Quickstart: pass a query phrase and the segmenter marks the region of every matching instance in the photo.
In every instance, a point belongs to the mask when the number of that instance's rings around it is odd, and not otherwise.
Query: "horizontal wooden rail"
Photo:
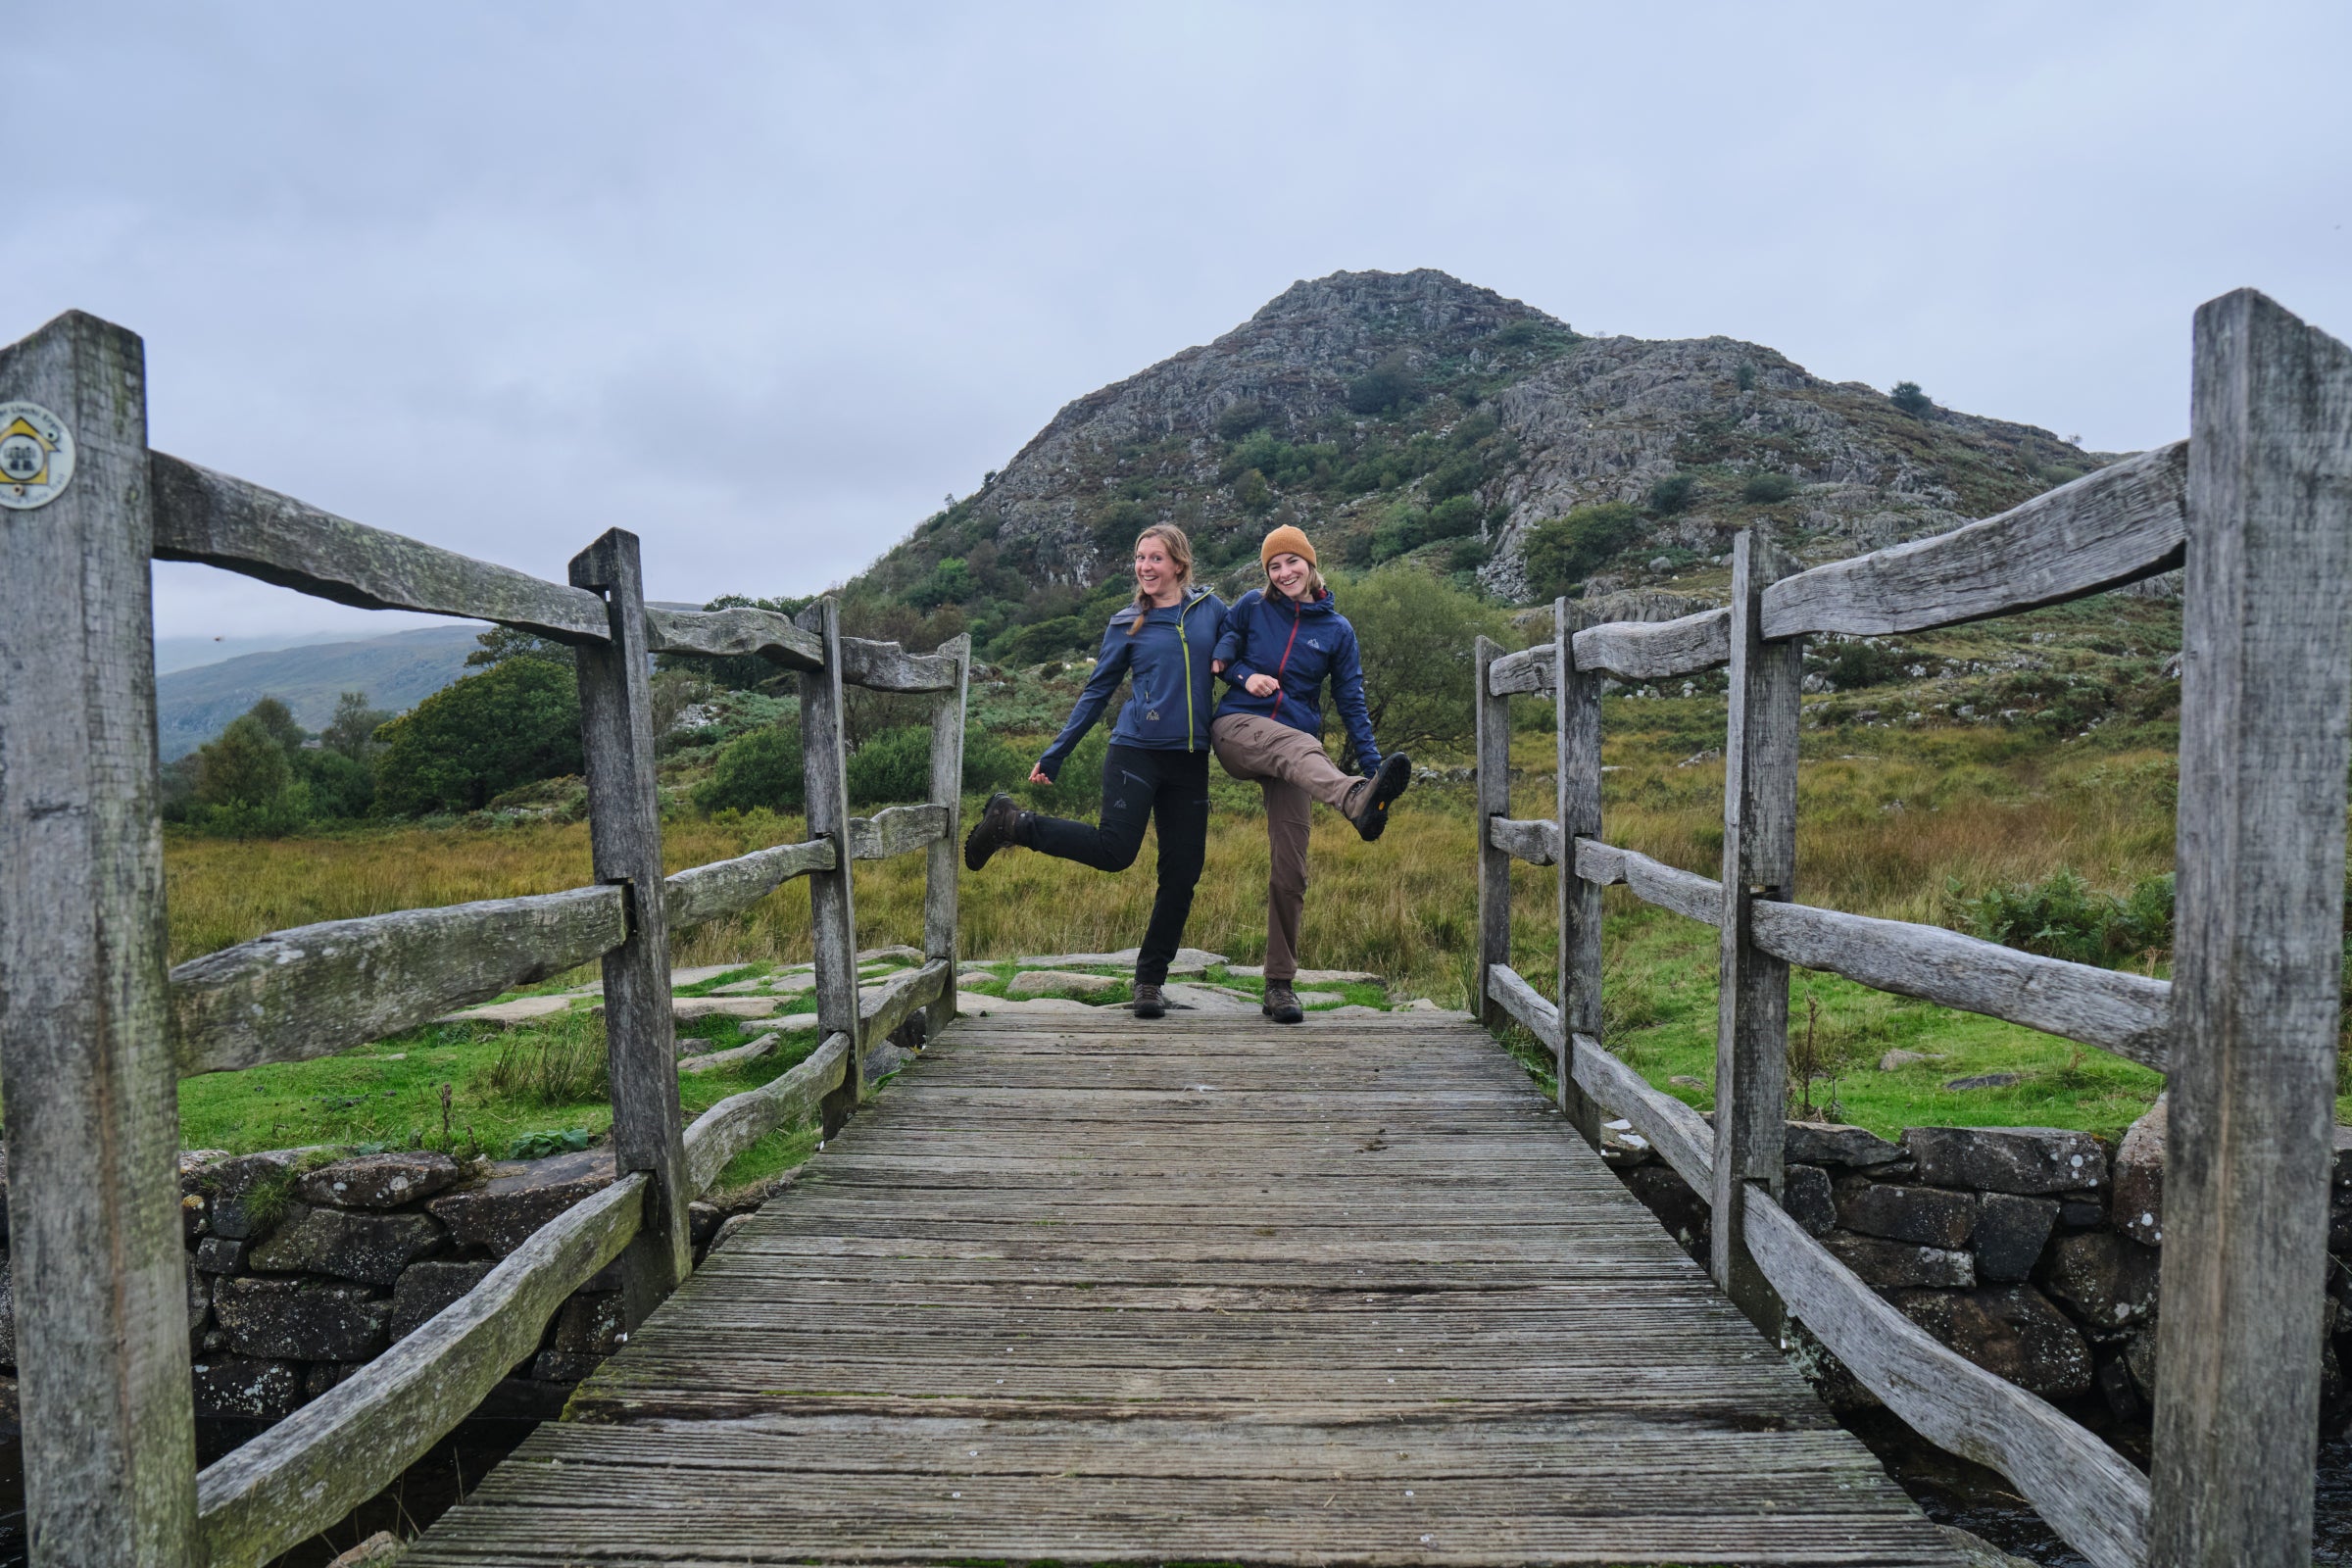
[[[1489,692],[1494,696],[1548,694],[1553,684],[1551,668],[1557,642],[1543,644],[1494,660],[1488,670]]]
[[[1575,632],[1571,643],[1576,668],[1584,672],[1604,671],[1624,680],[1650,680],[1693,673],[1727,663],[1730,658],[1730,610],[1716,609],[1661,622],[1610,622]]]
[[[2150,1494],[2148,1479],[2100,1440],[2039,1398],[1942,1346],[1852,1274],[1767,1195],[1752,1190],[1745,1199],[1750,1252],[1791,1312],[1884,1402],[1916,1431],[1955,1454],[1998,1470],[2018,1486],[2044,1520],[2100,1568],[2139,1568],[2145,1559]]]
[[[2171,986],[2166,981],[2037,956],[1933,926],[1861,916],[1808,906],[1759,902],[1752,907],[1752,939],[1757,947],[1793,964],[1842,975],[1870,987],[2005,1020],[2100,1048],[2163,1071],[2172,1032]]]
[[[1675,868],[1642,855],[1594,840],[1581,838],[1576,841],[1576,870],[1588,881],[1605,885],[1623,883],[1640,900],[1710,925],[1720,925],[1722,897],[1719,881]]]
[[[601,596],[345,519],[248,482],[159,453],[150,453],[150,481],[154,491],[155,554],[159,559],[199,562],[360,608],[404,610],[495,621],[566,641],[600,643],[610,640],[608,609]]]
[[[789,880],[812,871],[834,870],[836,851],[829,838],[769,848],[674,873],[664,879],[666,920],[672,932],[747,908]]]
[[[905,693],[948,692],[958,689],[959,662],[951,656],[906,654],[898,644],[845,636],[840,638],[843,683],[874,690]]]
[[[1573,1074],[1580,1087],[1596,1102],[1630,1123],[1704,1201],[1712,1191],[1713,1130],[1695,1109],[1656,1089],[1589,1035],[1574,1035]]]
[[[1491,993],[1508,1012],[1556,1053],[1562,1044],[1562,1031],[1556,1006],[1537,993],[1526,979],[1505,963],[1490,965],[1488,984]]]
[[[919,1010],[942,996],[953,965],[943,957],[888,978],[879,986],[861,991],[858,1004],[859,1038],[870,1042],[886,1038]]]
[[[1516,858],[1537,865],[1552,865],[1558,863],[1560,837],[1558,825],[1550,820],[1493,817],[1489,819],[1490,843]]]
[[[822,642],[782,614],[750,607],[731,607],[720,611],[690,612],[648,608],[645,612],[649,648],[655,653],[726,657],[760,656],[785,668],[815,669],[822,668]]]
[[[1996,515],[1948,532],[1816,567],[1773,584],[1763,594],[1762,635],[1770,640],[1824,633],[1878,635],[1917,631],[2031,610],[2109,589],[2180,565],[2185,545],[2187,443],[2183,440],[2108,466]]]
[[[872,818],[850,818],[851,856],[854,860],[883,859],[920,850],[946,835],[953,812],[941,803],[892,807],[876,813]]]
[[[388,1484],[470,1412],[498,1382],[536,1348],[547,1322],[563,1300],[619,1254],[641,1225],[647,1178],[640,1172],[622,1178],[545,1224],[465,1296],[335,1388],[201,1472],[198,1488],[200,1561],[210,1568],[246,1568],[269,1560],[338,1520]]]
[[[328,922],[273,933],[181,963],[170,973],[170,1027],[180,1073],[192,1075],[327,1055],[411,1027],[586,962],[620,943],[627,934],[622,889],[604,886]]]
[[[846,1082],[850,1054],[848,1035],[838,1033],[828,1036],[813,1054],[766,1084],[720,1101],[695,1120],[684,1133],[689,1186],[697,1194],[708,1190],[734,1157],[771,1132],[815,1115],[825,1098]]]

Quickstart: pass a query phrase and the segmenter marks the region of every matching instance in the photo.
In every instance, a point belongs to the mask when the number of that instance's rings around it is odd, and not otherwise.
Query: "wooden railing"
[[[1737,541],[1730,606],[1667,623],[1578,625],[1575,605],[1556,602],[1554,641],[1511,656],[1479,646],[1480,1012],[1491,1023],[1515,1018],[1554,1052],[1563,1108],[1590,1139],[1603,1110],[1628,1121],[1712,1207],[1710,1272],[1762,1328],[1777,1338],[1791,1313],[1889,1407],[1936,1444],[2006,1474],[2057,1531],[2099,1567],[2307,1563],[2310,1548],[2340,975],[2348,728],[2352,715],[2352,352],[2254,292],[2213,300],[2195,316],[2191,438],[2093,473],[1988,520],[1803,572],[1753,532]],[[2082,1041],[2167,1073],[2170,1119],[2152,1474],[2142,1473],[2054,1407],[1946,1349],[1867,1287],[1781,1209],[1789,964]],[[2023,954],[1936,928],[1795,904],[1800,647],[1807,635],[1917,632],[2076,599],[2185,564],[2174,979],[2168,983]],[[1604,842],[1600,815],[1600,681],[1656,679],[1729,665],[1722,872],[1711,880]],[[1627,1067],[1602,1045],[1600,898],[1606,885],[1721,930],[1714,1125]],[[1524,692],[1557,700],[1557,815],[1544,822],[1510,818],[1507,696]],[[1557,866],[1560,925],[1556,1005],[1509,967],[1509,863]]]
[[[693,613],[644,605],[636,536],[608,531],[574,559],[562,585],[363,525],[146,448],[143,347],[129,331],[74,312],[0,353],[0,402],[33,403],[59,416],[74,444],[73,477],[44,504],[0,513],[0,1043],[28,1536],[35,1564],[240,1565],[264,1563],[382,1489],[530,1353],[563,1298],[617,1259],[631,1328],[690,1271],[686,1204],[766,1133],[815,1114],[846,1116],[867,1093],[866,1048],[923,1013],[934,1030],[956,1013],[957,825],[969,639],[921,655],[842,635],[829,598],[794,619],[751,608]],[[477,617],[569,644],[578,670],[594,887],[339,921],[270,934],[167,970],[149,562],[199,561],[346,604]],[[540,1229],[465,1297],[317,1400],[200,1473],[195,1461],[175,1092],[180,1076],[320,1057],[596,959],[602,959],[617,1181]],[[648,676],[652,655],[758,655],[799,674],[809,838],[664,877]],[[669,932],[740,910],[800,876],[812,896],[819,1048],[791,1070],[682,1124],[669,982]],[[850,817],[842,715],[843,684],[935,697],[929,801]],[[922,964],[860,997],[856,956],[853,861],[920,852],[928,855]]]

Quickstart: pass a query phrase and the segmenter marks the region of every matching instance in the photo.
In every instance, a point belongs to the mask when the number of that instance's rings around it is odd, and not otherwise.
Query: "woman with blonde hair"
[[[1234,779],[1260,782],[1266,813],[1270,865],[1262,1013],[1279,1023],[1303,1020],[1293,985],[1305,886],[1311,806],[1316,800],[1342,812],[1365,840],[1377,839],[1385,828],[1389,807],[1410,782],[1410,760],[1400,753],[1382,758],[1369,719],[1356,635],[1316,568],[1314,548],[1301,528],[1286,524],[1271,531],[1260,546],[1268,587],[1244,594],[1226,613],[1211,664],[1228,684],[1209,732],[1219,761]],[[1323,748],[1319,694],[1326,680],[1365,776],[1343,773]]]
[[[1171,524],[1153,524],[1137,537],[1133,564],[1137,596],[1110,618],[1092,674],[1063,729],[1032,769],[1031,782],[1049,787],[1124,678],[1132,677],[1133,692],[1114,722],[1104,760],[1100,823],[1090,824],[1026,811],[1006,793],[992,795],[964,845],[965,865],[976,872],[1001,849],[1016,845],[1112,872],[1127,870],[1137,858],[1148,821],[1157,824],[1157,892],[1134,971],[1134,1012],[1140,1019],[1164,1017],[1162,987],[1178,948],[1204,859],[1207,825],[1211,654],[1226,611],[1221,599],[1192,583],[1193,555],[1185,532]]]

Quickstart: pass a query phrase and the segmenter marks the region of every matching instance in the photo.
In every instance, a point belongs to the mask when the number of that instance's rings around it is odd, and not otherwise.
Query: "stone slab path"
[[[1250,1015],[1197,1013],[1142,1025],[1120,1011],[961,1020],[738,1233],[543,1427],[416,1545],[403,1568],[467,1565],[1199,1561],[1295,1564],[1770,1563],[1955,1568],[1962,1560],[1486,1036],[1466,1019],[1407,1013],[1271,1026]]]

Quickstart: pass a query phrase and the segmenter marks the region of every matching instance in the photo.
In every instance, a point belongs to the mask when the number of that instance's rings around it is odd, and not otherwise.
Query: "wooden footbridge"
[[[1162,1561],[1319,1563],[1954,1563],[1948,1547],[1783,1361],[1791,1317],[1925,1438],[2001,1471],[2098,1568],[2308,1561],[2337,1031],[2352,649],[2352,353],[2251,291],[2197,313],[2190,436],[1951,533],[1805,571],[1742,534],[1729,608],[1665,623],[1584,625],[1566,601],[1544,647],[1478,650],[1480,933],[1473,1022],[1407,1014],[1271,1027],[1215,1016],[956,1019],[956,867],[966,646],[921,656],[841,635],[830,600],[799,617],[647,608],[633,535],[604,534],[557,585],[361,525],[147,448],[139,340],[76,314],[1,352],[0,1043],[29,1537],[36,1564],[259,1565],[372,1496],[531,1353],[564,1298],[617,1263],[632,1338],[550,1424],[412,1549],[416,1564]],[[563,640],[576,649],[597,884],[568,892],[308,926],[166,969],[148,579],[151,559],[201,561],[351,604],[478,617]],[[194,1457],[175,1079],[341,1051],[602,956],[619,1180],[541,1228],[462,1299],[267,1434],[199,1472]],[[2058,1410],[1947,1351],[1852,1276],[1779,1206],[1789,964],[2063,1034],[2165,1070],[2172,1092],[2154,1465],[2145,1475]],[[2082,597],[2185,564],[2177,958],[2171,982],[2120,975],[1794,901],[1799,647],[1806,636],[1907,633]],[[664,876],[646,671],[654,652],[762,656],[800,674],[809,840]],[[813,906],[821,1046],[788,1073],[680,1124],[667,937],[805,878]],[[1602,836],[1599,682],[1730,670],[1722,876],[1663,866]],[[1628,1069],[1601,1042],[1600,898],[1610,884],[1721,930],[1721,1021],[1712,1126]],[[932,798],[858,820],[846,814],[843,685],[933,696]],[[835,1136],[799,1182],[695,1270],[684,1206],[759,1137],[816,1115]],[[903,852],[928,856],[924,964],[861,994],[851,865]],[[1628,1120],[1712,1205],[1709,1267],[1690,1263],[1592,1152],[1604,1111]],[[1507,700],[1547,693],[1558,718],[1554,816],[1511,817]],[[1511,860],[1554,867],[1560,890],[1554,1002],[1511,966]],[[1552,1050],[1557,1103],[1540,1100],[1483,1028],[1516,1020]],[[928,1049],[878,1098],[866,1069],[890,1039]]]

